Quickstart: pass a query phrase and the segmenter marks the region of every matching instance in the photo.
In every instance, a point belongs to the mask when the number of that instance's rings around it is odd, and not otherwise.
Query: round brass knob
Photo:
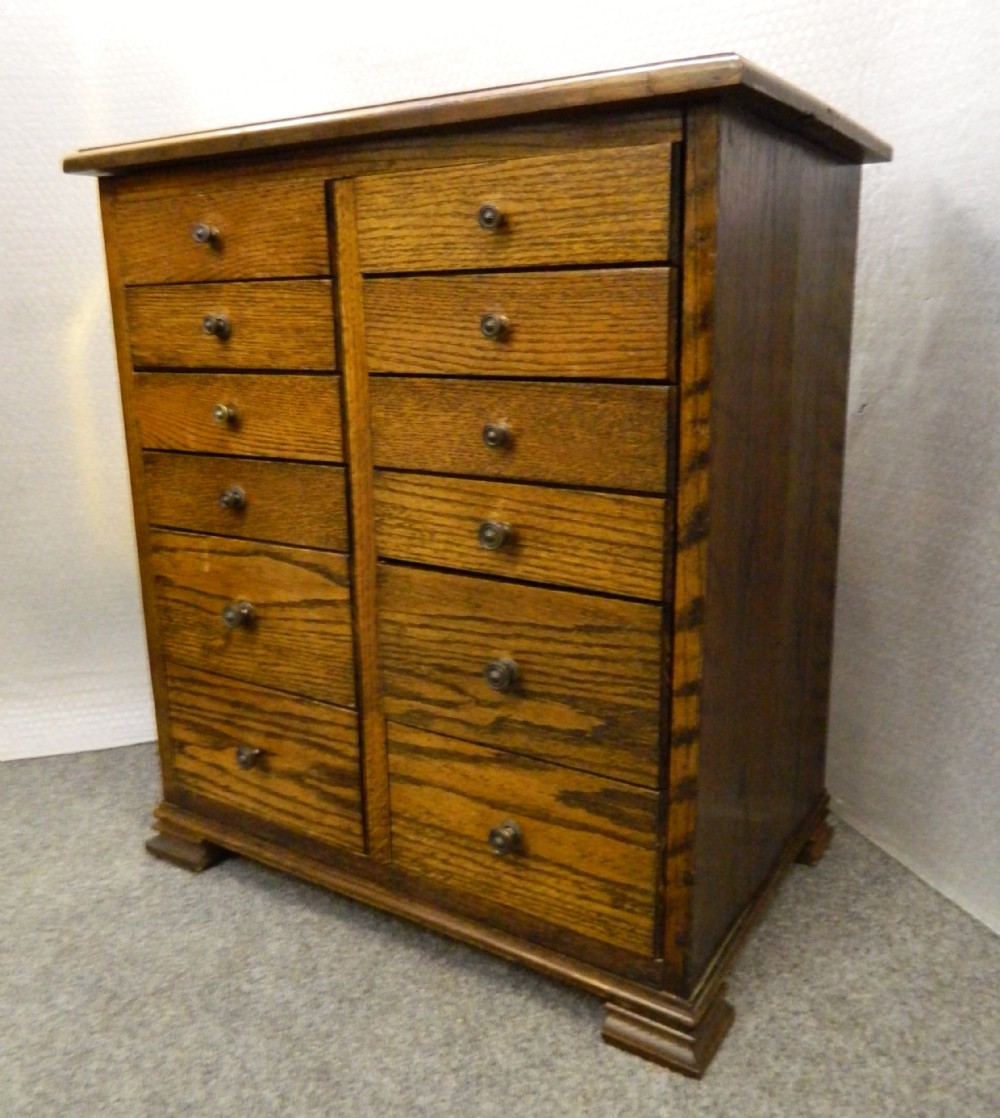
[[[486,682],[491,689],[501,692],[507,692],[512,688],[519,678],[519,670],[515,661],[508,658],[502,658],[490,662],[484,670],[484,677]]]
[[[492,232],[497,230],[504,224],[504,217],[500,209],[495,205],[491,203],[485,203],[478,209],[477,220],[480,227],[484,230]]]
[[[215,227],[205,222],[196,222],[191,228],[190,232],[192,240],[198,245],[217,244],[220,238],[219,230]]]
[[[489,340],[500,340],[506,335],[509,329],[509,320],[503,314],[486,313],[480,317],[480,333]]]
[[[202,318],[202,330],[206,335],[214,336],[220,340],[228,339],[231,333],[231,323],[227,316],[223,314],[206,313]]]
[[[237,410],[234,405],[221,403],[214,406],[212,413],[213,419],[216,423],[223,426],[236,424],[237,416]]]
[[[492,551],[500,549],[511,537],[510,525],[496,521],[485,521],[478,527],[478,542],[484,549]]]
[[[482,430],[483,441],[489,449],[500,449],[510,445],[511,433],[508,424],[502,423],[487,423]]]
[[[523,835],[517,823],[511,820],[506,820],[490,830],[488,840],[489,845],[494,854],[502,856],[516,852],[521,847]]]
[[[235,511],[239,511],[244,509],[246,505],[246,496],[244,490],[239,486],[231,486],[220,495],[219,502],[221,508]]]
[[[254,608],[250,602],[241,599],[241,601],[228,603],[222,610],[222,618],[224,626],[228,629],[233,630],[242,627],[248,627],[253,623],[255,615]]]
[[[260,759],[263,753],[262,749],[246,746],[238,746],[235,751],[235,755],[237,766],[243,770],[249,770],[255,767]]]

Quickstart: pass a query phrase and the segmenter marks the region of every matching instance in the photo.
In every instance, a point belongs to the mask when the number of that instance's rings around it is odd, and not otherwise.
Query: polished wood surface
[[[146,449],[285,458],[335,462],[344,461],[340,407],[340,378],[335,376],[270,375],[249,373],[153,372],[136,374],[130,384],[140,443]],[[213,415],[216,405],[233,408],[236,417],[230,422],[220,423]]]
[[[379,642],[385,690],[383,709],[391,720],[561,763],[651,787],[656,784],[659,750],[659,686],[661,609],[649,604],[497,582],[493,580],[379,564]],[[520,677],[507,693],[492,690],[483,676],[487,664],[503,658],[516,662]]]
[[[179,782],[183,788],[211,801],[234,806],[240,810],[322,841],[363,851],[357,716],[353,711],[246,684],[192,668],[170,664],[166,667],[170,715],[170,740]],[[235,758],[239,748],[260,750],[251,768],[242,769]]]
[[[133,365],[144,368],[185,367],[309,370],[334,369],[333,322],[330,280],[287,280],[245,283],[207,284],[185,284],[128,288],[125,293]],[[224,340],[203,331],[203,315],[225,315],[231,323],[231,336]]]
[[[156,530],[151,535],[151,564],[155,579],[163,651],[167,660],[353,708],[355,696],[350,600],[346,557],[337,554]],[[222,610],[227,603],[245,600],[254,606],[254,624],[229,630],[223,625]]]
[[[315,175],[303,177],[281,170],[243,174],[236,179],[193,190],[187,188],[132,200],[127,189],[118,196],[116,213],[124,283],[132,284],[283,277],[323,276],[329,274],[325,205],[322,181]],[[192,237],[192,227],[202,222],[218,232],[209,243],[198,244]]]
[[[658,601],[662,591],[666,505],[661,499],[607,493],[381,471],[375,474],[376,543],[380,557],[522,580],[598,591]],[[509,537],[498,550],[487,550],[479,540],[480,525],[491,521],[508,526]]]
[[[70,172],[110,172],[120,169],[237,153],[275,151],[302,144],[349,140],[360,137],[564,110],[579,110],[613,103],[622,106],[665,98],[741,98],[790,129],[857,163],[891,159],[891,146],[823,102],[732,52],[604,72],[382,105],[351,109],[308,117],[83,150],[65,158],[63,168]]]
[[[645,268],[547,273],[505,273],[489,275],[368,279],[364,286],[364,305],[368,365],[371,372],[550,377],[565,379],[594,377],[637,380],[671,378],[675,343],[671,325],[674,283],[673,270]],[[508,323],[500,339],[486,338],[480,329],[483,315],[499,315]]]
[[[348,516],[343,468],[332,466],[146,451],[143,456],[148,514],[152,525],[247,539],[294,544],[298,546],[347,552],[349,545]],[[223,507],[220,496],[234,486],[244,493],[245,505],[238,508]]]
[[[377,467],[658,493],[667,492],[673,428],[673,388],[575,383],[544,384],[490,380],[462,381],[404,377],[375,377],[371,383],[371,418],[374,461]],[[484,424],[507,424],[510,432],[510,445],[495,449],[485,446],[482,435]],[[628,447],[628,455],[612,453],[613,447]]]
[[[587,151],[521,160],[492,160],[478,164],[358,178],[356,185],[360,265],[364,272],[430,271],[660,261],[668,258],[671,196],[671,147],[656,146]],[[476,220],[481,205],[493,205],[501,212],[501,225],[495,230],[483,230]]]
[[[652,903],[656,874],[656,794],[584,773],[540,763],[390,722],[388,729],[394,857],[401,866],[475,893],[490,893],[494,900],[640,953],[652,954]],[[498,857],[487,842],[491,829],[508,820],[516,822],[522,836],[518,849]]]

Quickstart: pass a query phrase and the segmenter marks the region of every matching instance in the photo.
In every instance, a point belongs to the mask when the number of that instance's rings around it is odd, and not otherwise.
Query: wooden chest
[[[743,936],[794,859],[816,860],[828,836],[823,773],[860,163],[888,158],[890,149],[856,125],[739,58],[731,55],[77,153],[65,169],[99,175],[163,775],[152,853],[201,870],[227,850],[258,859],[578,985],[605,1000],[604,1039],[693,1075],[702,1072],[731,1021],[722,978]]]

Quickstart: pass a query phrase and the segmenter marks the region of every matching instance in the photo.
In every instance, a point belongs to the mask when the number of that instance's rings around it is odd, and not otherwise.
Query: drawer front
[[[578,152],[357,178],[356,183],[361,270],[368,272],[475,269],[540,265],[663,261],[668,259],[671,205],[671,144]],[[482,206],[493,206],[501,219],[492,228]]]
[[[132,377],[133,411],[138,422],[140,443],[146,449],[263,456],[338,462],[343,460],[339,377],[324,376],[190,373],[182,376],[172,373],[140,373]]]
[[[337,707],[249,685],[179,665],[169,665],[166,670],[172,754],[177,781],[187,792],[317,840],[363,852],[358,727],[355,713]]]
[[[665,503],[662,499],[494,482],[377,471],[375,477],[376,544],[381,557],[461,570],[662,601],[665,539]]]
[[[329,280],[286,281],[129,288],[126,292],[126,307],[133,363],[137,368],[192,367],[309,370],[329,370],[334,368],[332,289]],[[228,337],[204,332],[203,322],[206,315],[225,318],[230,330]]]
[[[657,783],[661,660],[661,609],[652,605],[382,564],[378,567],[379,637],[386,716],[395,721],[650,786]],[[487,668],[502,675],[513,662],[518,677],[503,691],[487,683]]]
[[[464,276],[369,279],[363,284],[367,362],[372,372],[503,375],[571,378],[672,379],[675,346],[672,334],[674,274],[670,269],[632,269],[538,274],[512,273]]]
[[[664,387],[585,384],[530,384],[489,380],[461,381],[408,377],[373,377],[370,386],[374,462],[378,467],[605,488],[617,488],[661,494],[668,488],[668,462],[672,460],[674,388]],[[486,425],[500,429],[500,445],[488,446],[483,436]]]
[[[151,557],[163,649],[167,660],[348,707],[355,704],[354,670],[347,558],[339,554],[156,531],[151,533]],[[223,618],[224,607],[248,601],[254,610],[252,622],[228,629]]]
[[[393,861],[405,869],[589,937],[649,956],[653,954],[657,864],[656,841],[657,796],[645,790],[390,723],[388,727]],[[498,857],[489,843],[490,831],[509,821],[517,825],[517,839],[510,851]]]
[[[143,456],[148,519],[154,525],[249,539],[289,543],[297,546],[347,552],[349,545],[344,470],[340,467],[264,461],[213,456],[147,452]]]
[[[232,178],[193,187],[167,187],[156,196],[130,198],[127,189],[116,200],[115,221],[123,282],[130,284],[329,275],[324,188],[322,177],[314,175],[310,178],[285,172],[255,173],[244,170]]]

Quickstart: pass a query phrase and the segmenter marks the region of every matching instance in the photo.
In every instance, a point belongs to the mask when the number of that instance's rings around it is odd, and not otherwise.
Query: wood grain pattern
[[[171,661],[348,707],[355,704],[354,669],[347,559],[339,554],[159,531],[151,533],[151,565],[154,574],[164,655]],[[255,624],[228,631],[222,623],[222,609],[228,602],[247,600],[255,607]]]
[[[127,284],[329,275],[324,186],[320,175],[301,176],[292,171],[262,170],[210,185],[202,181],[196,189],[187,188],[152,199],[130,200],[127,194],[118,207],[118,225],[122,254],[122,280]],[[196,244],[191,235],[191,228],[200,221],[218,229],[218,238],[207,244]]]
[[[359,702],[361,715],[366,839],[367,852],[376,860],[387,863],[391,856],[387,756],[376,621],[376,565],[371,428],[368,373],[365,361],[365,331],[356,227],[354,183],[346,181],[331,184],[332,209],[335,219],[335,245],[340,348],[343,368],[349,487],[353,543],[351,566],[353,586],[352,613],[357,653]]]
[[[672,328],[674,273],[672,269],[639,269],[616,270],[367,279],[364,286],[367,358],[370,371],[406,373],[652,380],[672,379],[675,342]],[[484,338],[479,324],[484,314],[501,315],[509,324],[501,339]]]
[[[669,243],[671,150],[669,145],[577,152],[524,160],[498,160],[471,165],[359,178],[356,182],[360,260],[364,272],[429,271],[667,260]],[[504,221],[498,230],[484,231],[477,223],[478,208],[487,202],[499,208]]]
[[[379,635],[386,716],[393,720],[648,786],[655,786],[659,756],[659,686],[661,609],[652,605],[498,582],[486,579],[379,564]],[[506,693],[490,689],[483,675],[488,663],[505,657],[517,662],[520,680]]]
[[[331,283],[327,280],[289,280],[215,284],[184,284],[130,288],[125,292],[133,363],[136,367],[188,367],[308,370],[330,370],[335,367]],[[226,315],[231,323],[232,335],[225,341],[203,332],[202,321],[204,314]]]
[[[148,515],[150,524],[226,536],[291,544],[297,546],[346,552],[350,548],[344,471],[341,467],[147,451],[143,456]],[[243,508],[225,508],[220,503],[220,495],[234,485],[243,490],[246,502]]]
[[[394,861],[405,868],[474,893],[488,892],[498,902],[639,953],[652,954],[652,904],[656,873],[656,794],[626,785],[398,725],[388,723]],[[490,829],[510,818],[518,824],[523,836],[520,850],[505,856],[494,855],[487,841]]]
[[[63,169],[70,172],[108,172],[116,169],[252,151],[271,151],[306,143],[317,143],[390,133],[562,110],[577,110],[614,103],[622,107],[663,98],[747,97],[759,113],[771,115],[788,127],[856,162],[890,159],[892,147],[828,105],[735,54],[725,53],[601,73],[562,78],[299,118],[80,151],[64,159]]]
[[[380,557],[659,601],[662,591],[665,502],[661,499],[584,491],[377,471],[375,477],[376,543]],[[478,529],[485,520],[509,525],[510,537],[499,550],[489,551],[478,542]]]
[[[246,373],[233,374],[154,372],[136,374],[132,380],[133,407],[143,448],[337,462],[343,461],[342,430],[340,410],[340,377],[334,376],[273,375]],[[217,404],[229,405],[237,412],[234,422],[221,424],[212,417]]]
[[[667,491],[673,432],[672,387],[583,384],[542,384],[486,380],[460,381],[384,376],[371,379],[372,440],[375,465],[386,468],[629,490],[661,494]],[[486,423],[507,423],[511,433],[510,446],[492,450],[483,443],[482,431]]]
[[[247,685],[209,673],[177,665],[167,665],[171,742],[179,784],[193,793],[319,840],[363,852],[357,719],[356,713],[299,697]],[[243,770],[236,763],[236,750],[241,746],[262,751],[251,770]]]

